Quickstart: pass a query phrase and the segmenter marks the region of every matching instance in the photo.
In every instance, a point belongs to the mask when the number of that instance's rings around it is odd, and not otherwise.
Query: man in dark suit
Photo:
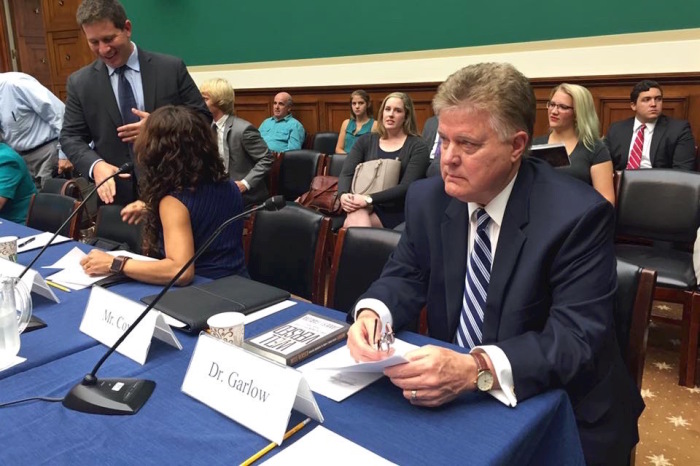
[[[643,80],[635,85],[630,94],[631,108],[635,113],[635,117],[613,123],[608,130],[605,139],[616,170],[643,168],[674,168],[686,170],[695,170],[695,141],[688,121],[670,118],[662,114],[663,104],[663,93],[658,83],[650,80]]]
[[[132,26],[122,5],[117,0],[84,0],[79,7],[76,17],[97,60],[72,74],[67,81],[67,101],[60,141],[62,148],[79,172],[99,183],[117,171],[119,166],[134,159],[131,146],[138,135],[144,121],[153,110],[167,104],[192,106],[210,120],[211,116],[194,82],[179,58],[145,51],[137,48],[131,39]],[[104,203],[128,204],[137,198],[137,187],[134,179],[120,178],[115,183],[112,179],[97,191]]]
[[[355,360],[376,360],[386,356],[372,345],[374,328],[384,328],[387,322],[399,329],[416,320],[426,304],[429,333],[433,337],[460,345],[464,352],[428,345],[405,355],[410,362],[384,370],[411,403],[424,406],[440,406],[469,391],[486,391],[509,406],[555,387],[566,389],[573,406],[587,463],[624,465],[638,438],[637,420],[643,408],[641,397],[624,366],[615,337],[613,309],[616,286],[616,267],[613,244],[614,208],[592,188],[560,173],[541,161],[525,157],[531,142],[535,118],[535,97],[527,79],[508,64],[478,64],[459,70],[440,86],[433,103],[442,140],[441,176],[417,181],[409,189],[406,206],[406,228],[380,279],[363,295],[348,319],[355,320],[348,333],[348,346]]]
[[[426,122],[423,129],[422,136],[426,144],[430,149],[430,156],[431,162],[427,170],[426,175],[428,177],[440,175],[440,153],[441,149],[439,144],[440,140],[437,132],[438,126],[438,116],[431,116]]]
[[[226,170],[237,185],[243,196],[244,204],[248,206],[261,203],[269,196],[266,180],[267,173],[271,170],[274,159],[272,154],[259,132],[251,123],[234,115],[234,90],[226,80],[220,78],[216,78],[202,83],[200,90],[207,105],[213,116],[220,152]]]

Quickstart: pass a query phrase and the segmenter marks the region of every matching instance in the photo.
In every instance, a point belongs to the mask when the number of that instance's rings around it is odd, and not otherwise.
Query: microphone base
[[[132,415],[137,413],[150,397],[156,385],[154,381],[137,379],[99,379],[93,384],[86,384],[82,382],[73,387],[63,400],[63,405],[69,409],[91,414],[116,415]]]

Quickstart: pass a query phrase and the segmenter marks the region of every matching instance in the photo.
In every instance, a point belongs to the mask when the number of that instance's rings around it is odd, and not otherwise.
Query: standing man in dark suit
[[[67,101],[60,141],[63,150],[81,173],[99,183],[117,171],[119,166],[134,159],[131,146],[138,135],[144,121],[153,110],[166,104],[185,105],[195,108],[211,121],[211,116],[195,84],[181,59],[171,56],[147,52],[138,48],[131,40],[132,26],[122,5],[116,0],[84,0],[78,8],[76,17],[97,60],[72,74],[67,81]],[[111,180],[99,189],[98,193],[103,202],[126,205],[137,198],[136,180],[121,178],[116,181]]]
[[[426,122],[423,129],[422,136],[426,144],[430,149],[430,164],[425,175],[428,177],[440,175],[440,157],[441,151],[440,140],[438,132],[438,116],[431,116]]]
[[[613,123],[608,130],[605,139],[616,170],[644,168],[676,168],[686,170],[695,170],[695,143],[688,120],[673,119],[662,114],[663,104],[663,92],[658,83],[651,80],[643,80],[635,85],[630,94],[631,108],[635,113],[635,117]]]
[[[544,162],[526,157],[531,141],[535,118],[535,96],[527,79],[510,65],[489,63],[469,66],[453,74],[440,86],[433,102],[442,140],[441,177],[416,181],[409,189],[406,205],[406,228],[382,275],[360,299],[348,319],[355,320],[348,333],[348,346],[355,360],[379,360],[387,355],[375,348],[373,332],[390,322],[397,330],[416,320],[426,304],[430,336],[460,345],[461,351],[427,345],[405,355],[410,362],[385,369],[385,373],[412,404],[431,407],[446,404],[464,392],[484,391],[510,406],[554,387],[566,389],[573,406],[587,464],[624,465],[638,439],[637,421],[644,404],[624,365],[615,337],[613,310],[616,287],[616,265],[613,245],[614,207],[590,187],[556,171]]]
[[[223,160],[226,171],[242,193],[245,207],[261,203],[269,196],[266,182],[266,177],[271,168],[274,161],[273,156],[259,132],[251,123],[234,115],[234,104],[235,94],[233,88],[226,80],[218,78],[202,83],[200,90],[207,105],[213,116],[214,122],[213,126],[216,131],[220,155]]]

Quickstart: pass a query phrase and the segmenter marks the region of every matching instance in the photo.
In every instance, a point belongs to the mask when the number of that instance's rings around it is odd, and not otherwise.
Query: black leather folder
[[[531,146],[531,156],[544,160],[554,167],[566,167],[570,165],[570,160],[565,148],[564,144],[541,144]]]
[[[213,315],[224,312],[239,312],[246,315],[290,298],[290,293],[281,289],[239,276],[233,275],[199,285],[192,285],[182,288],[168,291],[156,305],[155,308],[186,324],[182,330],[191,333],[196,333],[207,327],[207,319]],[[141,298],[142,302],[149,304],[154,300],[157,294]]]

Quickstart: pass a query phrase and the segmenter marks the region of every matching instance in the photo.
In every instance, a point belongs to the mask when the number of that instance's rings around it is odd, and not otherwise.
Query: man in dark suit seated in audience
[[[76,17],[97,60],[72,74],[67,81],[67,100],[60,142],[63,150],[79,171],[99,183],[116,172],[121,165],[133,160],[132,145],[149,113],[165,105],[185,105],[195,108],[211,121],[211,116],[198,89],[180,58],[148,52],[137,47],[131,40],[132,26],[122,5],[116,0],[84,0],[78,8]],[[137,186],[133,177],[109,181],[98,190],[99,197],[105,203],[127,204],[137,199]]]
[[[695,170],[695,142],[688,121],[670,118],[662,114],[663,104],[663,92],[658,83],[651,80],[643,80],[635,85],[630,94],[631,108],[635,113],[635,117],[613,123],[608,129],[605,139],[616,170],[646,168],[674,168],[686,170]]]
[[[441,150],[439,134],[437,130],[438,126],[438,116],[433,116],[426,121],[423,129],[422,136],[426,144],[430,149],[430,159],[431,161],[426,173],[426,177],[437,176],[440,174],[440,158]]]
[[[624,365],[615,336],[613,315],[616,287],[616,264],[613,245],[614,207],[589,186],[560,173],[542,161],[527,157],[535,120],[535,96],[527,78],[510,65],[489,63],[469,66],[453,74],[439,88],[433,103],[442,140],[441,176],[415,181],[408,191],[406,206],[406,229],[380,277],[360,299],[348,319],[355,320],[348,333],[348,346],[355,360],[377,360],[387,356],[375,346],[376,331],[390,322],[397,330],[416,320],[426,304],[430,336],[463,346],[463,352],[429,345],[407,353],[408,363],[386,368],[385,373],[412,404],[431,407],[446,404],[464,392],[486,391],[509,407],[554,387],[566,389],[573,406],[586,459],[589,464],[623,465],[638,440],[637,421],[645,405]]]

